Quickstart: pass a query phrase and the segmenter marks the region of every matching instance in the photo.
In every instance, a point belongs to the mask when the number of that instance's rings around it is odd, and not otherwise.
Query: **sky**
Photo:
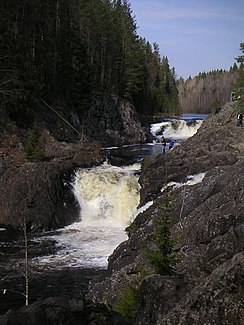
[[[228,70],[236,62],[235,58],[241,55],[240,47],[240,43],[244,41],[244,0],[130,0],[131,8],[137,24],[137,35],[144,37],[152,44],[155,42],[159,45],[161,56],[167,56],[171,68],[175,68],[177,78],[185,78],[197,76],[200,72],[206,72],[219,69]]]

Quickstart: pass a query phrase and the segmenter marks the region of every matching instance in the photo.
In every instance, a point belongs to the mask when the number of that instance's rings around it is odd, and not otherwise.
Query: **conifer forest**
[[[93,94],[99,93],[108,96],[115,94],[132,102],[140,114],[152,114],[156,112],[178,112],[178,102],[175,70],[171,69],[167,57],[160,58],[159,47],[156,43],[152,45],[143,38],[138,36],[136,22],[129,1],[125,0],[72,0],[68,1],[64,0],[10,0],[1,2],[0,61],[0,84],[1,108],[8,112],[16,122],[24,123],[28,126],[39,110],[40,100],[44,100],[53,105],[57,103],[65,103],[65,110],[75,109],[80,116],[85,114],[91,102]]]

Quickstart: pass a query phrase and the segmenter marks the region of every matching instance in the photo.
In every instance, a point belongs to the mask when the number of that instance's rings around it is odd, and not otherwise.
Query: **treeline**
[[[190,77],[186,80],[182,79],[182,78],[178,80],[177,84],[179,95],[179,101],[182,112],[187,113],[206,113],[206,114],[217,111],[223,104],[230,100],[230,94],[237,86],[237,82],[240,71],[242,68],[240,65],[239,69],[236,63],[227,71],[223,70],[216,70],[208,72],[199,73],[199,75],[193,78]]]
[[[52,105],[62,102],[63,111],[67,114],[71,108],[76,110],[80,116],[85,114],[91,103],[93,94],[98,92],[107,95],[116,94],[133,102],[138,112],[142,114],[153,114],[157,112],[169,112],[176,113],[178,109],[178,101],[175,72],[171,69],[167,57],[160,59],[158,44],[151,44],[142,38],[138,37],[136,30],[136,22],[133,16],[129,1],[89,0],[11,0],[0,2],[0,86],[1,106],[18,122],[24,122],[28,125],[34,118],[40,108],[41,98]]]

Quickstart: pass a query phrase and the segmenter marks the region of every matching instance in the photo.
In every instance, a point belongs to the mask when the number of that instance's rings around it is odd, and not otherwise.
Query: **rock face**
[[[79,206],[73,193],[72,182],[74,178],[75,171],[77,167],[86,167],[99,164],[104,160],[103,154],[98,146],[84,145],[81,143],[73,144],[59,143],[50,137],[44,134],[44,138],[46,159],[52,161],[40,163],[30,163],[26,162],[23,148],[11,148],[14,138],[14,143],[19,143],[20,139],[16,140],[16,136],[12,136],[10,144],[2,146],[2,163],[3,169],[0,178],[1,185],[0,190],[0,225],[5,226],[12,226],[16,228],[22,227],[25,219],[28,228],[35,231],[38,230],[58,228],[70,224],[79,218]],[[0,232],[1,239],[5,232]]]
[[[229,103],[216,115],[211,115],[198,131],[196,135],[164,156],[149,159],[144,162],[141,178],[141,204],[154,199],[153,204],[144,212],[139,215],[128,229],[129,239],[118,247],[109,259],[109,266],[106,274],[98,281],[93,281],[90,287],[89,297],[100,301],[104,301],[113,306],[127,285],[138,286],[140,297],[140,302],[134,315],[134,324],[147,325],[161,324],[192,324],[241,325],[244,321],[243,296],[244,274],[244,255],[243,251],[244,239],[244,129],[236,127],[235,120],[238,109],[237,104]],[[154,273],[145,256],[143,246],[147,242],[150,246],[150,236],[155,230],[155,220],[161,215],[158,206],[161,201],[162,194],[161,190],[167,182],[182,182],[182,186],[175,188],[171,187],[171,191],[177,198],[173,201],[172,218],[176,223],[172,230],[172,236],[178,240],[174,250],[179,259],[175,269],[176,274],[172,276],[165,276]],[[194,185],[187,185],[187,176],[201,173],[205,177]]]
[[[78,218],[78,207],[72,194],[71,184],[70,186],[72,171],[71,166],[67,166],[47,163],[42,163],[38,164],[26,164],[18,168],[13,168],[9,169],[2,175],[1,180],[2,186],[0,190],[0,195],[1,199],[0,208],[1,213],[0,222],[2,224],[18,227],[24,222],[24,217],[27,217],[27,223],[30,228],[35,230],[55,228],[69,224],[73,218]]]
[[[0,325],[40,325],[53,324],[74,325],[83,324],[118,325],[122,325],[126,324],[121,315],[110,311],[103,305],[95,305],[81,299],[70,299],[59,297],[53,297],[45,300],[36,302],[29,306],[23,307],[16,311],[10,310],[4,315],[0,317]]]
[[[148,133],[147,129],[142,127],[137,113],[130,103],[115,96],[112,98],[105,98],[97,94],[94,98],[94,102],[87,115],[87,118],[84,124],[85,134],[94,139],[103,143],[103,145],[109,146],[113,145],[117,146],[126,144],[145,143]]]

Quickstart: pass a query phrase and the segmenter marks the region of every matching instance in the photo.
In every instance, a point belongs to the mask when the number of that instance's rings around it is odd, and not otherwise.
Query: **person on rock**
[[[230,95],[231,99],[230,97],[231,101],[235,101],[236,99],[236,92],[234,89],[231,93],[231,97]]]
[[[241,113],[237,115],[237,126],[242,127],[243,114]]]
[[[169,145],[169,150],[171,150],[174,146],[175,140],[170,140]]]
[[[166,145],[167,145],[166,141],[164,137],[163,138],[162,136],[161,141],[163,147],[162,150],[163,154],[167,153],[166,152]]]

